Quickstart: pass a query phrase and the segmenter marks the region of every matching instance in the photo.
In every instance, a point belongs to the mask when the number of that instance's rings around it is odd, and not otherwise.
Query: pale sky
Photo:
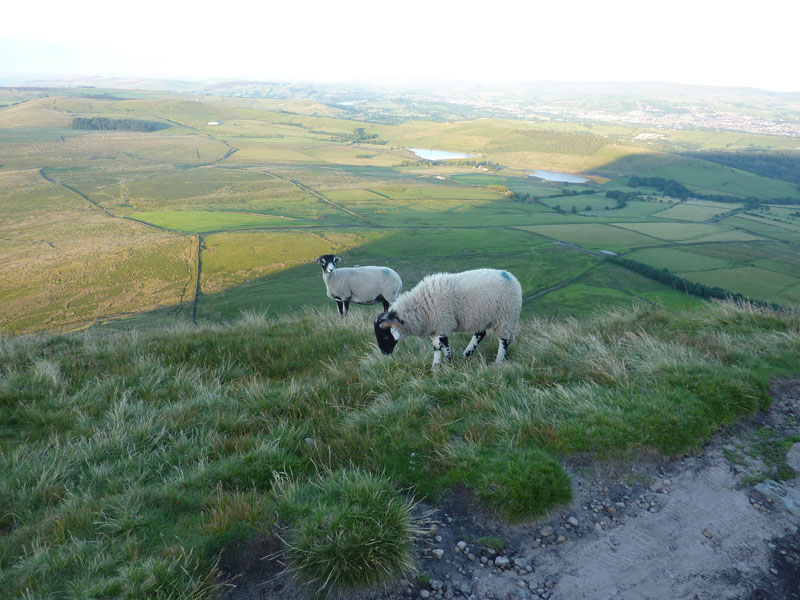
[[[144,0],[123,3],[105,0],[41,0],[5,3],[0,21],[0,82],[79,76],[121,76],[190,79],[314,80],[325,81],[370,80],[453,80],[495,83],[533,81],[660,81],[692,84],[746,86],[782,91],[800,91],[800,3],[796,0],[672,0],[668,2],[617,0],[553,0],[547,3],[524,0],[463,1],[409,0],[398,2],[371,0],[253,2],[242,0],[223,2]]]

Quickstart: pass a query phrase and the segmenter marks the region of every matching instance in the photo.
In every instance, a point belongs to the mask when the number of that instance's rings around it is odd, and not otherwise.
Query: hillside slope
[[[584,319],[525,321],[504,366],[490,367],[495,341],[490,337],[475,356],[431,374],[429,343],[405,339],[391,358],[377,353],[371,331],[372,310],[355,311],[345,324],[331,311],[310,310],[276,318],[250,314],[232,324],[129,332],[0,338],[0,571],[0,587],[12,598],[205,598],[216,594],[215,561],[237,542],[281,526],[281,537],[292,542],[330,479],[364,480],[385,496],[402,489],[407,496],[434,501],[452,486],[467,486],[484,506],[511,521],[529,521],[570,500],[572,490],[563,464],[568,458],[621,459],[642,451],[670,456],[696,449],[715,429],[768,406],[767,380],[772,375],[800,372],[800,316],[723,303],[687,313],[645,308],[601,313]],[[361,541],[382,550],[414,538],[412,523],[378,542]],[[453,336],[456,353],[465,346],[467,336]],[[338,582],[360,581],[345,569]],[[395,576],[411,565],[391,563]],[[323,520],[336,538],[337,524]]]

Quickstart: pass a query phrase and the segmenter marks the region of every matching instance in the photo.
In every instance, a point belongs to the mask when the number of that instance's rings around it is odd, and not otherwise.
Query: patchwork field
[[[676,291],[585,252],[611,251],[694,280],[792,304],[797,303],[793,253],[800,241],[800,193],[786,182],[646,148],[635,142],[636,128],[484,119],[446,123],[408,120],[382,124],[347,119],[345,110],[313,102],[247,98],[227,99],[86,88],[42,97],[29,93],[2,93],[8,103],[0,108],[0,327],[5,332],[81,327],[125,315],[114,327],[189,318],[229,319],[258,306],[282,313],[305,305],[330,306],[313,260],[319,253],[338,252],[348,264],[390,264],[402,273],[407,288],[428,272],[494,266],[511,269],[524,284],[526,314],[571,314],[634,301],[683,306],[687,300]],[[654,189],[628,187],[628,174],[674,178],[694,191],[764,199],[798,198],[798,205],[725,203],[697,200],[679,202]],[[770,138],[664,131],[665,139],[695,144],[785,147]],[[72,130],[74,116],[158,122],[160,130],[148,132]],[[582,172],[592,177],[585,185],[550,182],[529,176],[533,168]],[[408,147],[436,148],[473,154],[467,161],[420,162]],[[738,250],[765,247],[771,249],[738,261]],[[746,282],[750,273],[764,286]],[[786,242],[785,252],[769,241]]]

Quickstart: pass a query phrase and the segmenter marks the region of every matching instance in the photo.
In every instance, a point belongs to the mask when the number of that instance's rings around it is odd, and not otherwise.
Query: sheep
[[[484,337],[487,329],[492,329],[500,340],[495,364],[501,363],[516,332],[522,305],[521,287],[517,279],[507,270],[479,269],[459,273],[440,273],[427,276],[411,290],[404,293],[392,303],[389,309],[376,318],[374,325],[378,346],[384,354],[391,354],[396,344],[409,334],[418,337],[432,336],[434,351],[433,370],[439,366],[443,350],[447,360],[451,360],[451,351],[447,334],[454,331],[473,331],[472,339],[463,354],[464,358],[470,356]]]
[[[328,297],[336,301],[339,313],[343,318],[347,315],[350,302],[366,305],[372,304],[379,300],[383,303],[384,311],[388,310],[390,304],[399,296],[402,289],[402,281],[400,277],[394,270],[387,267],[369,266],[336,269],[335,265],[340,261],[340,257],[330,254],[326,254],[317,258],[317,262],[321,264]]]

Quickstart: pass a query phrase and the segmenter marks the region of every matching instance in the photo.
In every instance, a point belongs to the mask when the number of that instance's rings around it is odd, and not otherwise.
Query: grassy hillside
[[[422,497],[434,502],[455,485],[468,487],[485,506],[510,520],[532,520],[571,498],[568,478],[560,465],[574,455],[624,461],[641,450],[671,456],[696,449],[716,428],[767,406],[767,377],[800,370],[800,318],[745,306],[714,304],[700,310],[669,312],[648,307],[599,313],[584,319],[525,321],[504,365],[491,366],[496,341],[490,336],[470,360],[459,359],[431,374],[429,341],[404,340],[391,358],[377,352],[371,330],[372,311],[354,312],[344,324],[332,310],[310,310],[275,318],[251,314],[228,326],[176,327],[139,332],[0,338],[0,588],[6,598],[211,598],[216,593],[215,560],[249,537],[283,527],[281,536],[293,549],[286,555],[301,576],[323,582],[329,574],[337,584],[370,583],[361,564],[392,579],[413,568],[414,523],[408,502]],[[467,343],[467,334],[451,336],[457,352]]]

